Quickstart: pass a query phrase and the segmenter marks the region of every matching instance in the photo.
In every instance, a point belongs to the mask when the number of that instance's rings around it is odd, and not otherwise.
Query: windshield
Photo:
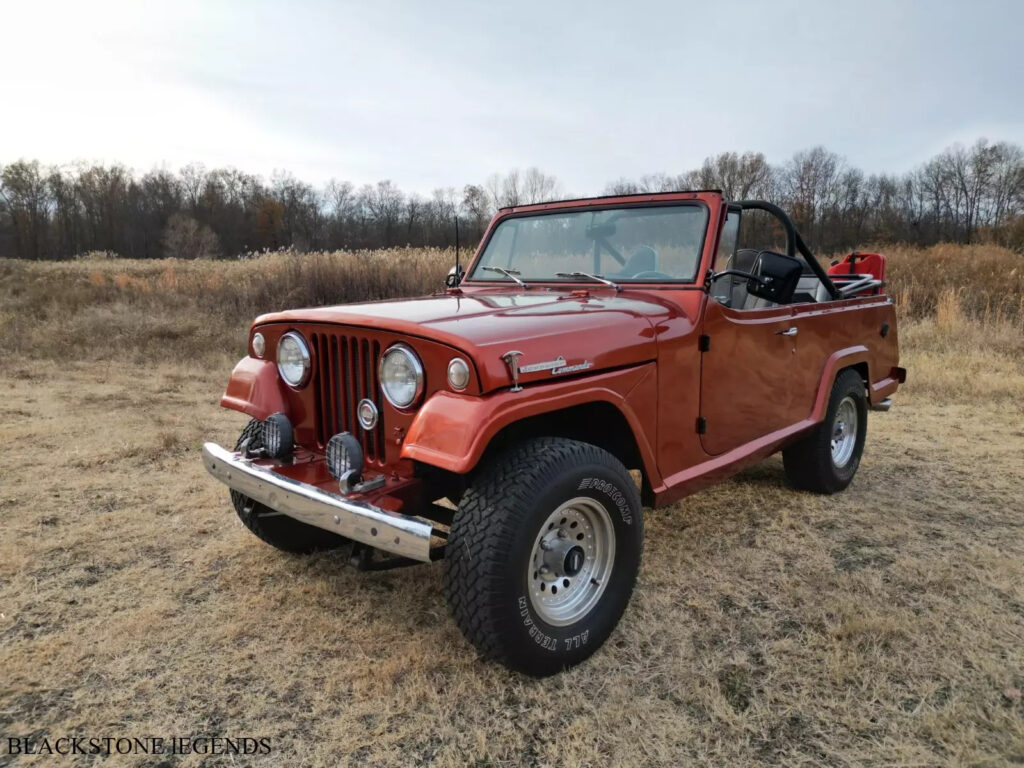
[[[470,275],[470,279],[503,282],[592,281],[583,275],[569,277],[569,273],[589,273],[616,282],[692,282],[696,276],[707,223],[707,209],[701,204],[676,204],[671,206],[640,207],[532,215],[505,219],[497,226]]]

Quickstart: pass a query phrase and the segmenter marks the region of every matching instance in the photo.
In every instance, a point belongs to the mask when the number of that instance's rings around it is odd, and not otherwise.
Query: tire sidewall
[[[503,612],[508,612],[506,646],[510,661],[524,670],[542,674],[559,670],[587,657],[606,640],[617,624],[630,598],[641,558],[643,539],[643,524],[638,495],[629,475],[598,463],[589,463],[562,470],[542,488],[522,520],[508,552],[506,574],[499,594]],[[615,555],[610,579],[597,604],[580,620],[565,626],[550,625],[538,614],[531,601],[528,568],[537,536],[551,512],[565,502],[576,497],[591,498],[604,506],[611,519],[615,537]]]
[[[823,443],[827,465],[830,469],[835,484],[844,489],[852,480],[858,470],[866,439],[868,412],[864,385],[857,374],[853,376],[844,376],[837,380],[829,405]],[[857,414],[857,433],[853,452],[848,462],[842,467],[836,466],[831,453],[831,437],[838,407],[848,396],[853,400]]]

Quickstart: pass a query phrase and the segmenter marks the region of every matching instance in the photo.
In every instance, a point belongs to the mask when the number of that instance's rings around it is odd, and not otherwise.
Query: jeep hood
[[[520,351],[519,365],[528,369],[520,374],[520,383],[550,380],[562,376],[647,362],[657,357],[655,336],[658,319],[666,317],[670,309],[650,294],[621,295],[603,291],[590,294],[540,290],[527,292],[477,292],[316,308],[262,315],[253,324],[286,323],[300,328],[305,323],[325,323],[384,330],[411,337],[421,337],[440,342],[460,350],[475,363],[484,392],[511,385],[509,369],[502,357],[509,351]],[[532,364],[553,363],[546,369],[530,371]]]

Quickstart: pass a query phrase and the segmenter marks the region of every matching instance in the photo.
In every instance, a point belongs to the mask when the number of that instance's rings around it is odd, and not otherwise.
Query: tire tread
[[[635,508],[639,510],[639,495],[627,471],[615,457],[594,445],[561,438],[544,437],[524,441],[488,462],[466,489],[453,522],[445,559],[444,592],[455,622],[464,635],[484,657],[516,668],[504,641],[507,637],[507,613],[494,609],[493,597],[505,575],[503,554],[511,548],[516,531],[524,522],[534,502],[534,491],[569,467],[596,464],[621,476],[622,489],[631,489],[636,496]]]

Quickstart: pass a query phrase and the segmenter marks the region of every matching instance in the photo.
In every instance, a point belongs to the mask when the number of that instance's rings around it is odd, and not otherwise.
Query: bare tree
[[[37,259],[43,257],[50,202],[45,177],[38,161],[28,161],[20,160],[5,167],[0,176],[0,192],[13,229],[16,246],[20,252],[29,258]]]
[[[522,196],[524,204],[532,204],[546,202],[554,199],[561,188],[556,177],[544,173],[536,167],[530,167],[523,176],[522,183]]]
[[[333,180],[320,189],[279,171],[268,180],[230,168],[208,169],[193,163],[176,173],[161,168],[139,176],[121,165],[79,164],[47,168],[34,161],[21,160],[0,168],[0,257],[61,258],[92,250],[113,251],[128,257],[160,257],[172,247],[177,255],[194,247],[177,244],[191,236],[176,215],[183,215],[214,234],[218,247],[199,250],[232,256],[256,248],[370,248],[402,243],[445,246],[454,243],[453,217],[458,216],[464,241],[481,235],[495,208],[547,201],[563,193],[556,178],[533,167],[490,176],[484,183],[434,190],[429,197],[405,194],[389,180],[356,189],[350,182]],[[787,162],[772,167],[761,153],[720,152],[685,173],[658,172],[608,183],[606,193],[624,194],[700,188],[720,188],[728,200],[755,197],[771,200],[789,209],[812,246],[829,252],[873,241],[892,239],[924,244],[945,240],[996,242],[1024,247],[1024,149],[1012,143],[980,141],[968,147],[954,145],[907,174],[867,176],[821,146],[797,153]],[[756,215],[744,218],[743,233],[758,233]]]
[[[375,186],[366,185],[363,194],[369,212],[378,224],[383,237],[383,244],[389,246],[394,244],[394,235],[403,204],[403,195],[390,180],[379,181]]]
[[[199,258],[214,258],[219,255],[219,246],[216,235],[209,227],[200,223],[188,215],[178,213],[171,217],[164,232],[164,252],[167,257],[172,258],[192,259]]]

